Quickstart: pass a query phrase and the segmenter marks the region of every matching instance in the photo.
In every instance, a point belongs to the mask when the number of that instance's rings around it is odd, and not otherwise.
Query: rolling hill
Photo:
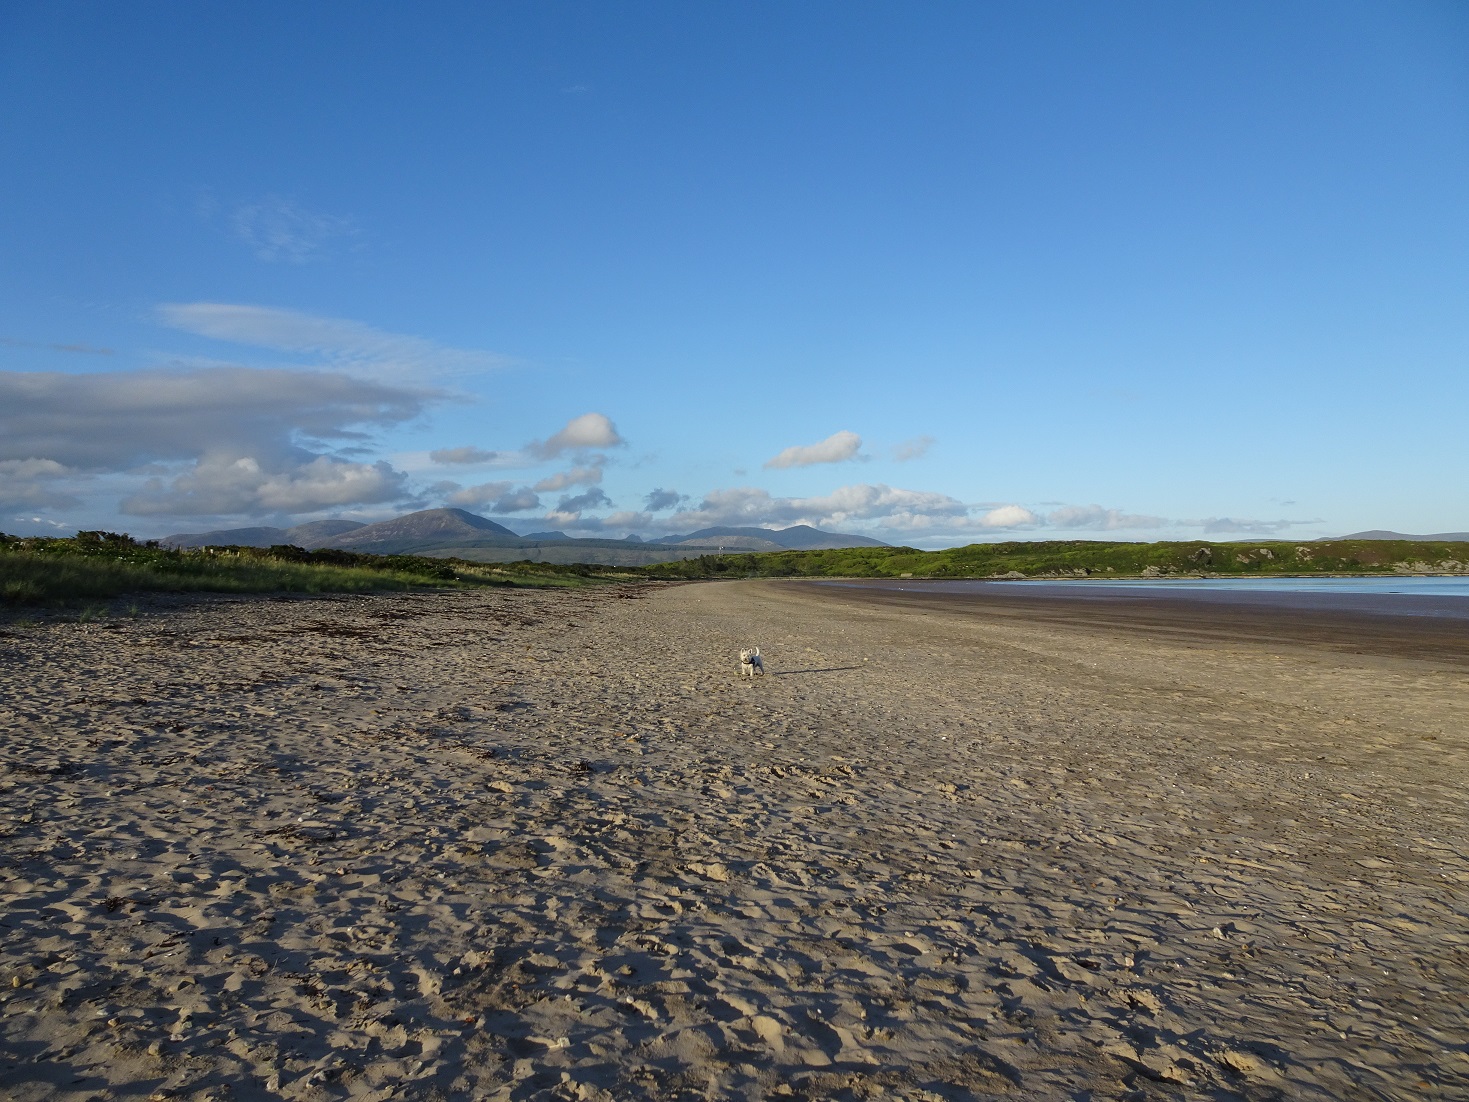
[[[321,520],[283,529],[263,526],[170,535],[160,541],[163,546],[177,548],[212,546],[242,546],[265,547],[281,545],[292,545],[312,549],[327,545],[332,539],[366,526],[359,522],[343,520]]]
[[[1334,538],[1342,540],[1372,540],[1448,542],[1469,541],[1469,532],[1459,532],[1422,535],[1405,534],[1387,530],[1371,530]]]

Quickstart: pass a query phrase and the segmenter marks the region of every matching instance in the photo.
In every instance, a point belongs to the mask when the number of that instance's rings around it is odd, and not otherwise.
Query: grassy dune
[[[642,575],[659,578],[776,577],[865,577],[982,578],[1015,574],[1031,577],[1214,575],[1237,576],[1426,573],[1469,573],[1469,543],[1357,540],[1298,543],[1276,541],[1252,543],[1052,541],[981,544],[929,552],[904,547],[714,555],[640,568]]]
[[[314,593],[402,590],[416,587],[539,586],[583,585],[611,579],[612,568],[523,563],[488,565],[452,559],[367,555],[334,550],[306,551],[296,547],[256,548],[237,547],[179,551],[136,542],[124,534],[84,531],[71,539],[30,539],[0,535],[0,604],[47,604],[101,600],[142,592],[281,592]]]

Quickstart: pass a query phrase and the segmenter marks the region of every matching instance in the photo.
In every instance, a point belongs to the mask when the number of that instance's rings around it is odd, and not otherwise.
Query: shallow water
[[[1293,577],[1030,580],[939,580],[881,579],[822,583],[858,586],[927,595],[1066,598],[1100,601],[1141,601],[1164,599],[1283,609],[1351,612],[1391,616],[1423,616],[1469,620],[1469,577]]]
[[[1396,594],[1435,596],[1469,596],[1469,576],[1444,577],[1400,576],[1372,577],[1239,577],[1128,579],[1123,580],[1079,579],[1072,581],[1038,580],[1014,581],[1005,583],[1018,586],[1057,585],[1157,590],[1166,589],[1256,592]]]

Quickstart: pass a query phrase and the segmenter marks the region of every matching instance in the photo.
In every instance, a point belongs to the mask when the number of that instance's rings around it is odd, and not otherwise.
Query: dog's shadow
[[[776,677],[835,672],[840,672],[863,669],[865,665],[850,665],[852,666],[800,669],[801,670],[772,671],[771,675]]]

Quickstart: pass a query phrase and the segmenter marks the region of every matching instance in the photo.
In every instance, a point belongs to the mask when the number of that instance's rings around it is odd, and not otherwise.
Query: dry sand
[[[974,603],[917,603],[783,582],[564,592],[478,592],[277,600],[153,601],[136,621],[9,627],[0,639],[0,1078],[6,1098],[1085,1099],[1469,1099],[1469,862],[1464,813],[1469,764],[1469,665],[1452,649],[1343,646],[1340,638],[1186,622],[1160,626]],[[761,644],[770,676],[740,681],[735,650]]]

